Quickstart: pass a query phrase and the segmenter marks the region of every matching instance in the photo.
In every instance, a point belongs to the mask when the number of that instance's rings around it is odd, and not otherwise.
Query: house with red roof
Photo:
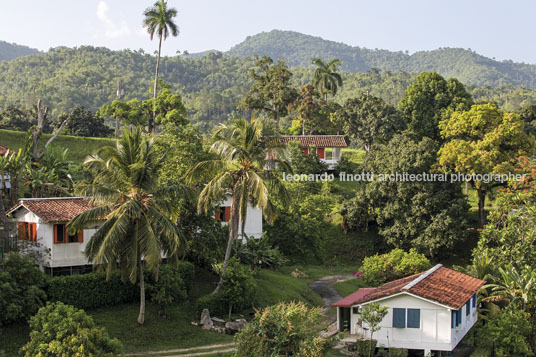
[[[87,227],[73,235],[69,234],[66,228],[67,223],[81,213],[93,207],[88,200],[80,197],[67,197],[63,198],[28,198],[20,199],[17,205],[7,212],[17,224],[17,239],[33,247],[41,253],[40,268],[50,275],[66,275],[77,274],[92,271],[92,266],[84,254],[85,248],[90,238],[97,230],[98,226]]]
[[[329,170],[332,170],[336,167],[340,160],[342,155],[342,148],[347,147],[347,145],[343,135],[301,135],[299,136],[285,136],[277,137],[277,142],[283,144],[287,144],[292,141],[298,141],[305,155],[316,152],[320,160],[327,165]]]
[[[478,319],[477,306],[477,293],[486,282],[442,266],[438,264],[427,271],[390,282],[375,288],[360,289],[332,305],[337,308],[337,323],[339,331],[351,333],[345,340],[350,342],[358,338],[370,338],[368,327],[361,317],[362,308],[375,301],[388,308],[388,312],[380,325],[381,329],[373,335],[378,347],[391,348],[401,348],[424,351],[425,355],[431,352],[452,352]]]

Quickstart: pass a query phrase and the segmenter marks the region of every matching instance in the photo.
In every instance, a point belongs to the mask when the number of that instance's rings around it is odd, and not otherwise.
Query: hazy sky
[[[177,8],[179,14],[176,20],[181,32],[178,38],[169,38],[162,47],[165,54],[173,55],[177,50],[195,52],[211,49],[226,50],[253,34],[274,29],[293,30],[356,46],[408,51],[428,50],[440,47],[457,47],[470,48],[486,56],[536,64],[535,27],[536,1],[532,0],[337,0],[230,0],[226,1],[206,0],[186,1],[168,0],[169,5]],[[105,46],[113,49],[132,48],[153,52],[157,46],[156,42],[151,43],[142,25],[142,11],[152,4],[153,0],[0,0],[0,39],[25,45],[43,50],[62,45],[70,47],[84,45]]]

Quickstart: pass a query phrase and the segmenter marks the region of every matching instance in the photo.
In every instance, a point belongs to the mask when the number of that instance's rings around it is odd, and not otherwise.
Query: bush
[[[247,266],[241,264],[238,258],[234,257],[229,260],[226,272],[225,273],[221,292],[228,307],[229,319],[231,318],[231,314],[233,306],[237,310],[245,309],[251,307],[255,294],[256,286],[256,282],[253,276],[253,271]]]
[[[177,269],[186,289],[186,291],[188,294],[192,291],[195,275],[195,268],[193,264],[189,262],[185,261],[181,261],[178,265]]]
[[[0,265],[0,325],[12,323],[17,320],[29,318],[32,315],[46,302],[46,294],[44,290],[47,277],[38,269],[30,258],[26,257],[22,257],[16,253],[10,253],[8,257]]]
[[[432,266],[429,260],[423,254],[419,254],[416,250],[412,249],[407,253],[400,249],[395,249],[388,253],[367,257],[363,260],[363,264],[360,270],[363,274],[366,282],[373,285],[380,284],[396,279],[421,272],[428,269]]]
[[[407,349],[399,348],[389,348],[389,356],[392,357],[407,357],[408,355],[408,351]]]
[[[228,310],[228,306],[226,302],[225,297],[221,291],[213,295],[211,294],[200,297],[196,302],[195,309],[196,316],[198,319],[203,309],[207,308],[212,316],[224,316]]]
[[[160,267],[158,280],[155,280],[152,275],[147,275],[146,292],[152,302],[158,304],[160,307],[160,314],[166,316],[166,307],[175,302],[178,302],[186,300],[187,296],[186,288],[182,278],[180,270],[170,265],[164,265]]]
[[[280,303],[256,312],[255,319],[251,322],[235,336],[236,352],[236,357],[265,356],[297,356],[322,357],[328,341],[318,336],[323,317],[320,308],[309,308],[301,302],[292,302],[290,303]]]
[[[518,310],[502,310],[498,315],[488,320],[486,324],[478,331],[478,344],[481,346],[493,346],[495,351],[495,355],[499,357],[516,356],[528,356],[532,354],[529,342],[531,333],[530,315],[524,311]]]
[[[68,276],[55,277],[50,279],[47,291],[50,301],[60,301],[74,306],[78,308],[89,309],[106,306],[110,306],[124,303],[135,302],[139,297],[138,285],[122,282],[120,272],[117,271],[112,273],[109,280],[106,280],[106,274],[102,272]]]
[[[369,356],[370,347],[372,342],[373,350],[377,344],[377,340],[363,339],[364,340],[359,339],[356,341],[356,345],[355,345],[358,356]],[[373,352],[374,354],[374,349]]]
[[[274,248],[267,236],[264,236],[259,239],[252,237],[246,237],[246,242],[244,245],[241,241],[236,241],[233,247],[236,254],[242,264],[249,265],[253,270],[255,267],[268,268],[276,268],[282,265],[288,261],[281,253],[278,248]]]
[[[41,308],[36,315],[30,319],[30,341],[21,349],[25,357],[41,356],[43,357],[62,356],[83,357],[87,356],[112,357],[123,352],[123,347],[119,340],[110,338],[106,330],[95,326],[93,319],[83,311],[71,306],[59,302],[55,303],[47,303],[46,307]]]

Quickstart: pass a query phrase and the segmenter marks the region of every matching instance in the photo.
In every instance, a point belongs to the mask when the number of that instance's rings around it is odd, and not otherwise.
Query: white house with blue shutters
[[[428,271],[390,282],[375,288],[360,289],[332,305],[337,307],[337,320],[339,331],[349,333],[344,341],[350,342],[358,338],[370,338],[368,327],[361,317],[362,308],[368,304],[377,302],[388,308],[388,312],[381,323],[379,331],[375,332],[373,337],[377,342],[377,347],[391,348],[401,348],[424,351],[425,355],[431,352],[441,353],[453,351],[466,334],[476,322],[478,318],[477,307],[477,292],[486,282],[444,267],[440,263]]]

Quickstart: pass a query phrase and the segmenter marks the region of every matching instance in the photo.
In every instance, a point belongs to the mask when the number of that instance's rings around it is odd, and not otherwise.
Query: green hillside
[[[454,48],[441,48],[436,50],[417,52],[411,55],[402,52],[354,47],[341,43],[325,40],[321,38],[290,31],[274,30],[247,37],[245,41],[231,48],[228,54],[240,57],[248,57],[256,53],[260,55],[267,55],[273,58],[283,57],[294,66],[309,66],[311,58],[318,57],[327,59],[338,58],[343,61],[342,70],[350,72],[363,72],[373,68],[392,71],[405,71],[411,73],[419,73],[423,71],[435,71],[446,77],[455,77],[467,84],[472,84],[478,86],[497,86],[506,84],[521,85],[531,88],[536,88],[536,65],[532,65],[507,61],[500,62],[480,55],[468,49]]]
[[[38,53],[40,52],[36,49],[25,46],[20,45],[3,41],[0,41],[0,62],[14,59],[20,57]]]
[[[95,138],[61,135],[60,135],[49,145],[52,150],[60,150],[69,149],[69,159],[76,162],[82,162],[86,156],[93,153],[101,147],[114,144],[114,139],[104,138]],[[23,147],[24,145],[27,134],[24,132],[5,130],[0,129],[0,145],[4,146],[12,150],[17,150]],[[49,134],[43,134],[41,142],[46,142],[51,135]]]

